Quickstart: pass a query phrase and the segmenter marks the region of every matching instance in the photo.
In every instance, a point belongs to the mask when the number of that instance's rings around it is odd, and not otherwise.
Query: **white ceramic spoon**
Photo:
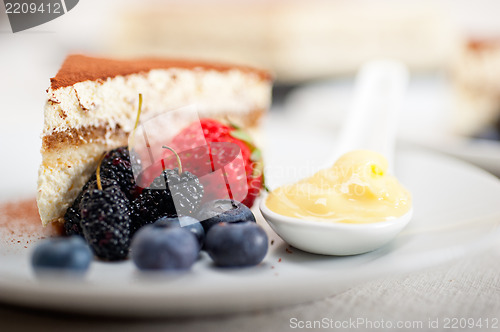
[[[408,71],[402,63],[390,60],[371,62],[363,66],[357,76],[355,88],[355,96],[352,107],[341,132],[337,148],[331,159],[324,168],[329,167],[343,154],[349,151],[360,149],[372,150],[380,153],[388,159],[389,165],[389,172],[393,174],[393,154],[398,115],[398,111],[408,83]],[[266,205],[267,194],[263,196],[260,205],[260,209],[264,217],[271,227],[284,241],[297,248],[308,252],[327,255],[351,255],[364,253],[377,249],[390,241],[405,227],[412,217],[412,210],[399,218],[366,224],[334,223],[300,219],[281,215],[270,210]]]

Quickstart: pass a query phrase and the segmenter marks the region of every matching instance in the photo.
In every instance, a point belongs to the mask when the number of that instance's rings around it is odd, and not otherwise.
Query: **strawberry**
[[[217,199],[230,198],[241,202],[250,208],[258,196],[263,185],[263,167],[260,150],[254,145],[250,136],[240,128],[234,125],[227,125],[212,119],[202,119],[198,122],[194,123],[184,129],[173,138],[169,146],[177,152],[182,162],[183,169],[196,175],[204,187],[204,195],[203,202]],[[177,162],[169,150],[165,150],[162,159],[149,168],[143,175],[142,182],[147,184],[164,169],[177,167]]]

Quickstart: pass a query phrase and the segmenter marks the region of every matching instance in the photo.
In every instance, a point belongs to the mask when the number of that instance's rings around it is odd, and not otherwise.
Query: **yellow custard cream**
[[[407,213],[411,208],[411,195],[398,181],[395,177],[387,174],[388,163],[385,157],[376,152],[365,150],[358,150],[349,152],[340,157],[331,168],[321,170],[312,176],[293,184],[280,187],[270,193],[265,203],[269,209],[281,215],[304,219],[331,222],[354,223],[370,223],[388,220],[399,217]]]

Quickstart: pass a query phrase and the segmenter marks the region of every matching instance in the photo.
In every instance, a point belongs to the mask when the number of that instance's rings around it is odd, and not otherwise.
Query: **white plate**
[[[438,155],[420,151],[400,151],[396,161],[396,170],[401,181],[412,191],[414,198],[414,218],[407,228],[389,245],[368,254],[346,257],[332,257],[308,254],[287,246],[267,227],[259,214],[259,222],[266,227],[270,240],[274,241],[263,264],[256,267],[243,269],[222,269],[214,267],[205,255],[195,265],[193,270],[185,274],[148,276],[140,274],[130,262],[112,263],[94,262],[85,281],[36,280],[30,268],[29,259],[32,248],[0,241],[0,301],[31,307],[107,315],[130,316],[191,316],[257,310],[303,302],[339,292],[360,282],[397,273],[407,273],[456,258],[487,245],[499,237],[498,223],[500,219],[500,183],[496,178],[485,172],[461,162]],[[294,160],[297,168],[318,161],[324,156],[320,148],[310,149],[322,145],[330,136],[319,131],[298,132],[298,128],[291,127],[273,115],[267,127],[272,129],[268,137],[268,169],[275,177],[270,186],[293,177],[286,175],[280,179],[277,173]],[[4,189],[25,185],[21,173],[14,176],[4,176]],[[32,157],[19,150],[12,160],[23,162]],[[15,171],[15,165],[3,165],[3,170]]]

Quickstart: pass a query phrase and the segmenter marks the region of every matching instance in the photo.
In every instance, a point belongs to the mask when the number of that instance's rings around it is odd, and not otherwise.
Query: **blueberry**
[[[57,270],[57,272],[64,271],[70,272],[76,274],[84,274],[88,269],[93,258],[92,252],[82,237],[75,235],[68,238],[55,238],[43,241],[36,247],[32,255],[31,260],[32,265],[36,273],[40,272]]]
[[[206,250],[217,266],[232,267],[250,266],[255,265],[261,262],[266,254],[268,249],[268,239],[264,230],[258,224],[251,222],[246,222],[242,223],[220,223],[213,226],[207,234],[205,245]]]
[[[173,217],[163,217],[157,220],[153,225],[157,227],[181,227],[190,231],[196,236],[200,248],[202,247],[205,240],[205,233],[204,229],[201,224],[198,220],[192,217],[188,216],[180,216],[179,218]]]
[[[220,199],[205,203],[200,209],[198,215],[198,219],[200,221],[206,232],[214,225],[221,222],[226,223],[234,223],[250,221],[256,222],[255,217],[249,208],[240,202],[228,199]]]
[[[190,268],[197,259],[199,251],[199,246],[196,237],[188,230],[181,228],[160,227],[151,225],[146,225],[140,229],[132,239],[131,250],[131,256],[133,261],[138,268],[142,270],[186,270]]]

